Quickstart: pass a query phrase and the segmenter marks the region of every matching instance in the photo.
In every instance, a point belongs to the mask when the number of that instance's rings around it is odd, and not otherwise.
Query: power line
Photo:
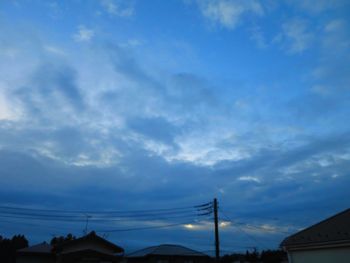
[[[88,214],[118,214],[139,213],[150,213],[178,211],[178,212],[183,211],[194,210],[198,209],[198,204],[193,206],[176,207],[170,208],[149,209],[139,210],[104,210],[106,211],[100,210],[94,210],[96,211],[90,210],[69,210],[47,209],[40,209],[23,207],[11,206],[0,206],[0,209],[17,210],[25,210],[35,212],[47,212],[68,213],[75,214],[73,213]]]
[[[97,232],[104,233],[125,232],[169,228],[194,223],[198,223],[198,220],[207,220],[208,216],[212,214],[212,202],[198,205],[168,208],[133,210],[109,210],[105,211],[97,210],[94,211],[80,210],[41,209],[13,206],[0,206],[0,222],[7,218],[13,220],[12,222],[7,221],[6,223],[13,223],[24,224],[28,226],[35,227],[51,228],[60,229],[52,225],[58,226],[57,222],[71,230],[75,229],[78,224],[84,224],[86,232],[88,223],[91,229],[91,224],[96,224],[105,222],[105,227],[109,225],[110,229],[97,230]],[[113,222],[120,222],[127,228],[120,228],[114,229],[112,225]],[[141,225],[136,227],[137,222]],[[130,227],[133,223],[135,227]]]
[[[73,224],[74,225],[69,225],[69,226],[65,224],[60,227],[59,227],[55,224],[54,226],[50,225],[45,225],[41,223],[30,223],[26,221],[24,222],[8,221],[1,219],[0,218],[0,222],[12,224],[18,224],[21,226],[25,225],[29,227],[44,229],[52,229],[68,232],[66,231],[72,232],[76,231],[77,227],[76,222],[69,222]],[[104,233],[121,232],[133,231],[142,230],[158,229],[166,228],[183,225],[183,226],[187,224],[193,223],[196,221],[185,221],[187,222],[169,224],[165,225],[157,226],[145,227],[127,228],[113,229],[113,228],[105,230],[97,230],[96,232]],[[103,226],[106,226],[105,222]],[[147,223],[152,223],[150,222],[144,222]],[[96,223],[92,224],[95,225]],[[79,222],[82,223],[84,222]]]
[[[268,247],[264,244],[258,240],[252,235],[248,234],[246,231],[239,227],[240,226],[235,225],[236,228],[247,236],[256,243],[262,246],[263,248],[268,249]]]
[[[270,229],[259,226],[253,225],[252,224],[243,222],[235,221],[230,220],[228,216],[220,208],[220,210],[227,220],[234,224],[235,226],[240,225],[241,225],[247,228],[259,230],[264,232],[279,233],[286,234],[290,234],[289,232],[285,231],[278,230],[274,229]]]
[[[255,237],[249,234],[237,225],[235,224],[234,223],[222,210],[221,208],[220,211],[226,218],[226,219],[232,223],[233,223],[233,227],[234,226],[240,231],[245,234],[245,235],[256,243],[262,246],[263,248],[268,249],[268,247],[264,244],[256,239]]]
[[[199,215],[193,214],[190,214],[186,215],[165,216],[151,217],[133,217],[133,216],[118,218],[120,217],[112,217],[114,218],[106,217],[101,217],[97,218],[92,216],[91,215],[89,221],[94,222],[121,222],[130,220],[137,221],[145,221],[168,220],[173,220],[183,218],[192,218],[190,219],[199,218],[203,218],[205,217]],[[0,212],[0,217],[6,218],[21,219],[26,219],[44,221],[67,222],[85,222],[86,220],[86,216],[76,217],[72,218],[60,217],[49,217],[37,215],[27,215],[25,216],[21,215],[5,214],[1,214]]]
[[[191,219],[192,220],[196,218],[204,218],[207,214],[203,214],[202,210],[207,209],[209,203],[201,204],[201,205],[182,207],[140,210],[118,211],[89,211],[93,213],[86,213],[82,214],[82,211],[74,210],[76,211],[45,209],[39,209],[9,206],[0,206],[0,218],[22,219],[28,221],[28,220],[35,221],[48,221],[72,223],[77,222],[86,222],[86,218],[88,215],[90,223],[99,222],[112,222],[137,221],[174,221],[181,218]]]
[[[141,227],[137,228],[118,229],[101,230],[97,230],[96,232],[105,233],[117,232],[132,231],[141,230],[156,229],[172,227],[177,226],[189,224],[189,222],[185,223],[181,223],[171,224],[160,226]]]
[[[179,212],[171,212],[161,213],[147,214],[149,213],[141,214],[124,214],[120,215],[102,214],[90,214],[92,213],[68,215],[66,214],[62,215],[62,214],[39,213],[15,211],[1,211],[0,209],[0,214],[14,215],[29,216],[47,217],[50,218],[66,218],[66,219],[86,217],[86,215],[93,216],[97,218],[118,218],[143,217],[141,218],[148,217],[162,216],[183,215],[189,215],[193,216],[200,215],[202,215],[195,211]]]
[[[235,225],[241,225],[247,228],[252,229],[259,230],[264,232],[277,233],[286,234],[290,234],[290,232],[273,229],[270,229],[258,226],[255,226],[247,223],[235,222]]]
[[[38,224],[25,222],[19,222],[6,220],[0,219],[0,223],[11,224],[11,225],[16,224],[20,224],[21,226],[25,226],[38,228],[43,229],[43,228],[54,229],[64,231],[70,231],[68,230],[73,228],[71,227],[60,227],[49,225]]]

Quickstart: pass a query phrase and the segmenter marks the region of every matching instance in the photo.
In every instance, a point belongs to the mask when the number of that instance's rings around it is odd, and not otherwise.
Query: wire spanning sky
[[[79,215],[78,222],[57,221],[57,215],[44,214],[47,210],[72,211],[132,211],[186,207],[205,203],[217,197],[223,213],[221,220],[221,244],[224,251],[244,250],[249,247],[276,248],[286,235],[349,207],[350,135],[349,117],[350,113],[350,2],[346,0],[282,0],[148,0],[64,0],[60,1],[18,0],[0,1],[0,207],[19,208],[11,214],[4,208],[0,209],[0,235],[25,234],[32,243],[50,240],[53,235],[73,234],[82,235],[88,218],[88,229],[140,229],[136,231],[109,232],[108,238],[129,250],[162,243],[178,243],[203,251],[212,250],[214,243],[211,218],[199,218],[194,214],[183,211],[150,218],[119,218],[111,223],[110,217],[100,215],[99,222],[89,213]],[[42,210],[39,220],[27,209]]]

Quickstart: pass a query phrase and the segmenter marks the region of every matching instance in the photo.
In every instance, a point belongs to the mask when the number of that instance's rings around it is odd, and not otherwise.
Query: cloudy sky
[[[221,244],[224,251],[244,250],[250,247],[275,248],[289,234],[349,207],[350,163],[350,26],[350,3],[346,0],[302,0],[150,0],[103,0],[75,1],[0,0],[0,228],[4,237],[23,232],[34,243],[71,232],[80,237],[85,226],[85,217],[90,219],[88,230],[126,230],[131,228],[164,227],[143,230],[100,233],[129,250],[162,243],[178,243],[203,251],[212,251],[214,241],[211,218],[184,214],[184,210],[174,210],[181,220],[169,215],[156,218],[129,218],[101,223],[84,211],[127,211],[187,207],[209,202],[215,197],[219,199],[221,224]],[[80,211],[82,220],[78,222],[47,220],[35,218],[36,209],[47,210]],[[9,208],[16,208],[16,218]],[[184,224],[166,228],[167,224]]]

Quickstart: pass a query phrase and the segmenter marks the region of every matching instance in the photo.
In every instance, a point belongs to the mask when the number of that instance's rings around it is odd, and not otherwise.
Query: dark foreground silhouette
[[[250,252],[246,250],[246,253],[237,253],[221,256],[220,262],[224,263],[239,262],[255,262],[272,263],[276,263],[287,262],[287,257],[285,252],[281,250],[265,250],[261,252],[255,250]],[[0,263],[16,263],[16,251],[24,248],[28,247],[28,241],[24,235],[16,235],[11,238],[5,238],[0,235]],[[69,235],[63,236],[53,237],[50,242],[50,246],[57,247],[68,241],[76,240],[76,237],[71,234],[67,234]]]
[[[263,250],[263,251],[259,253],[259,252],[255,250],[252,252],[247,251],[245,254],[240,253],[236,253],[229,255],[225,255],[221,258],[220,262],[224,263],[239,262],[255,262],[272,263],[276,263],[287,262],[287,255],[284,251],[280,250]]]
[[[0,262],[7,263],[15,263],[16,261],[16,250],[28,247],[28,241],[25,237],[24,235],[16,235],[11,238],[3,238],[0,234]]]

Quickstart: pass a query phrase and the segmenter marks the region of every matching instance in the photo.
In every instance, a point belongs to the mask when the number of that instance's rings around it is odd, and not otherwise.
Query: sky
[[[221,247],[224,253],[242,251],[255,247],[259,249],[276,248],[286,236],[349,207],[350,163],[350,26],[350,1],[344,0],[284,0],[149,0],[74,0],[68,1],[0,0],[0,235],[25,234],[31,245],[69,232],[81,237],[83,230],[93,230],[129,251],[163,243],[179,244],[210,253],[214,248],[213,216],[198,216],[195,206],[210,202],[216,197],[219,203]],[[79,212],[81,221],[58,221],[34,217],[38,213],[54,213],[48,210]],[[123,218],[113,221],[98,222],[96,216],[87,211],[133,211],[133,218]],[[136,216],[136,210],[174,209],[172,214],[143,218]],[[193,207],[193,214],[186,214],[182,207]],[[17,214],[8,214],[16,207]],[[100,232],[106,230],[129,230]]]

